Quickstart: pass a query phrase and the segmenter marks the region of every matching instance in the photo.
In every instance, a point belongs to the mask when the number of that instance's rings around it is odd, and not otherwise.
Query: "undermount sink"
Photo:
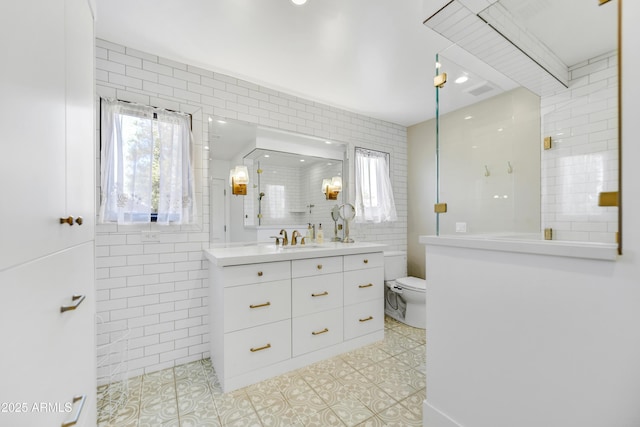
[[[283,251],[284,250],[302,249],[306,249],[317,248],[321,246],[317,244],[307,244],[301,245],[303,244],[299,244],[295,245],[292,245],[282,246]]]

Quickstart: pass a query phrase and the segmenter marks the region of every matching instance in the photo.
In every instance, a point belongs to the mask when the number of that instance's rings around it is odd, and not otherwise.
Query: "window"
[[[183,114],[120,101],[102,99],[101,104],[101,201],[99,214],[100,222],[126,224],[157,222],[161,224],[187,224],[193,222],[195,213],[193,169],[191,158],[191,136],[189,116]]]
[[[355,147],[355,158],[356,222],[371,222],[375,223],[397,221],[397,216],[389,173],[389,154],[382,152]]]

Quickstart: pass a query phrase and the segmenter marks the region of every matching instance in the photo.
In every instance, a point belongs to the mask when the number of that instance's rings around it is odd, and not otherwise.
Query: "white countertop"
[[[459,236],[445,235],[443,236],[419,236],[419,242],[426,245],[441,246],[510,252],[590,259],[613,261],[617,259],[617,245],[605,243],[546,240],[526,238],[493,236],[489,235],[471,235]]]
[[[315,244],[288,246],[277,246],[273,243],[233,243],[216,246],[204,250],[206,256],[213,264],[221,267],[225,266],[290,260],[320,257],[346,255],[374,252],[382,252],[388,246],[384,244],[363,242],[348,243],[334,242],[326,242],[320,245]]]

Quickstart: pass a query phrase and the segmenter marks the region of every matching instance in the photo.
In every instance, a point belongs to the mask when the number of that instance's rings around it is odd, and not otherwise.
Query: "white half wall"
[[[640,145],[636,142],[640,131],[640,83],[633,76],[640,68],[640,56],[632,45],[639,37],[640,2],[625,2],[623,6],[622,91],[622,144],[623,254],[616,262],[598,261],[431,246],[426,247],[426,268],[429,273],[427,296],[427,399],[425,405],[425,427],[446,427],[441,418],[426,418],[436,412],[451,420],[451,426],[480,427],[547,427],[562,426],[599,427],[603,426],[632,427],[640,425],[640,272],[640,170],[636,165],[640,157]]]

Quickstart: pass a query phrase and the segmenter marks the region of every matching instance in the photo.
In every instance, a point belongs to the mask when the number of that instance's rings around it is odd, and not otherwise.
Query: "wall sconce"
[[[238,165],[230,170],[230,175],[229,179],[232,190],[232,194],[237,195],[247,195],[247,185],[249,181],[248,167],[242,165]]]
[[[323,179],[322,186],[322,192],[325,194],[326,200],[337,200],[338,195],[342,188],[342,179],[339,175],[330,179]]]

